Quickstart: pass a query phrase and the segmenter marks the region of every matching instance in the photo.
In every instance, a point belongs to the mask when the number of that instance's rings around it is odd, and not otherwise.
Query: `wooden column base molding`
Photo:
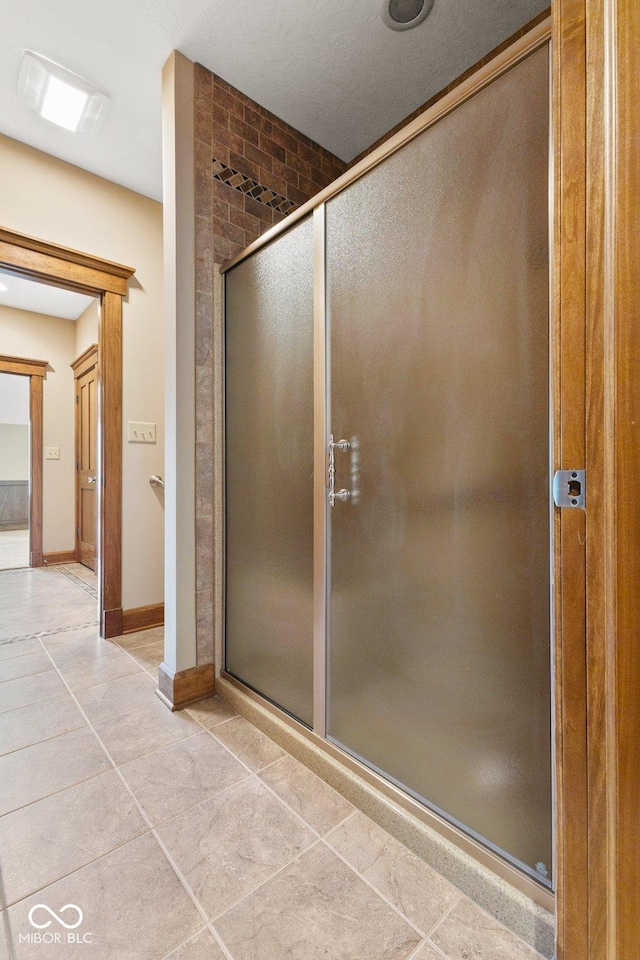
[[[120,608],[108,609],[103,610],[101,614],[101,637],[107,639],[123,635],[123,611],[121,607]]]
[[[127,634],[164,625],[164,603],[159,603],[140,607],[128,609],[123,611],[123,633]]]
[[[30,554],[30,567],[43,567],[43,555],[42,551],[32,551]]]
[[[175,673],[163,662],[159,668],[159,680],[156,694],[170,710],[175,711],[214,694],[214,669],[213,664],[206,664]]]
[[[64,564],[74,562],[76,561],[76,553],[74,549],[69,551],[46,553],[43,554],[43,564],[47,566]]]

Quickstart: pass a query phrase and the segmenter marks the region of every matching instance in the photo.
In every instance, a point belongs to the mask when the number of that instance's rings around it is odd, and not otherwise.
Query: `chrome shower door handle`
[[[348,501],[351,496],[350,492],[344,488],[336,492],[335,487],[335,449],[345,452],[350,449],[350,443],[345,440],[335,441],[332,434],[329,438],[328,475],[328,495],[329,503],[332,508],[335,504],[336,500],[343,502]]]

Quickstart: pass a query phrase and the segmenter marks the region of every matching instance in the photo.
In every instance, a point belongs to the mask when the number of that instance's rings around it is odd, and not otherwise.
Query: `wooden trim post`
[[[554,470],[585,468],[586,232],[586,30],[583,0],[559,0],[553,5],[552,85],[554,200],[553,256],[554,399]],[[556,879],[557,960],[576,960],[588,957],[587,901],[588,897],[587,749],[586,574],[586,514],[581,510],[555,510],[554,523],[556,547],[555,584],[556,836]],[[591,510],[591,492],[589,488],[587,510]]]
[[[104,292],[101,301],[98,366],[98,475],[101,483],[98,491],[100,544],[99,553],[103,560],[99,567],[99,584],[101,635],[108,638],[121,635],[123,631],[123,620],[121,579],[122,557],[122,297],[110,292]]]
[[[30,555],[30,567],[43,567],[43,533],[42,529],[43,519],[43,378],[39,376],[30,376],[30,426],[31,430],[30,445],[30,471],[31,475],[30,494],[30,519],[29,523]]]

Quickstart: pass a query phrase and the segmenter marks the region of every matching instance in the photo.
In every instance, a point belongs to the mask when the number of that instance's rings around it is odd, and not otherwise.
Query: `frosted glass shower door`
[[[550,667],[548,129],[548,49],[534,53],[326,204],[326,260],[330,371],[330,432],[351,447],[336,451],[336,487],[350,490],[351,498],[330,508],[328,737],[533,874],[549,881],[552,863]]]
[[[313,718],[313,225],[310,217],[226,273],[226,624],[226,670],[310,726]]]

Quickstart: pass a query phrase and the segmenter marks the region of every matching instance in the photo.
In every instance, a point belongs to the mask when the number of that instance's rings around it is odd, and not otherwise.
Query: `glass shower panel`
[[[313,607],[313,224],[309,217],[226,274],[226,670],[304,722],[312,723]]]
[[[349,451],[336,450],[336,487],[351,490],[351,499],[330,509],[330,551],[328,731],[330,738],[529,871],[549,881],[552,861],[551,773],[549,456],[548,51],[545,47],[502,76],[327,204],[327,289],[331,353],[330,428],[335,438],[350,441]]]

